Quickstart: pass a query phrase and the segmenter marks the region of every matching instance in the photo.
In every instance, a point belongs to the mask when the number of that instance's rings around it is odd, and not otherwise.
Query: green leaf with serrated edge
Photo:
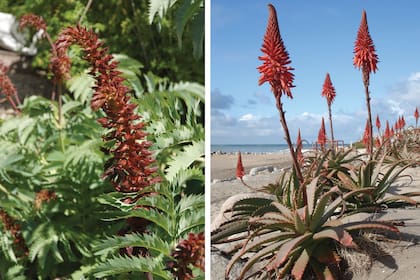
[[[163,266],[163,262],[162,257],[149,258],[147,257],[130,257],[117,256],[108,259],[103,263],[96,266],[92,271],[95,277],[101,278],[108,276],[114,276],[120,274],[138,272],[148,272],[152,273],[155,278],[160,279],[173,279],[172,275]]]
[[[94,246],[95,255],[102,255],[108,252],[121,248],[130,247],[141,247],[146,248],[151,251],[160,253],[164,255],[170,255],[171,250],[170,245],[156,234],[147,234],[131,233],[123,236],[119,236],[107,237],[98,244]]]
[[[191,166],[194,162],[199,161],[204,161],[204,144],[203,140],[198,142],[193,142],[192,145],[185,146],[182,151],[180,151],[172,157],[172,161],[169,163],[169,167],[166,170],[166,178],[170,183],[174,179],[179,170],[186,169]]]

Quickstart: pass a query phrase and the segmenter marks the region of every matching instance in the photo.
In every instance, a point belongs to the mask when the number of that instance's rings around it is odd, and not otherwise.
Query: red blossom
[[[391,132],[389,127],[389,123],[387,120],[386,124],[385,133],[384,131],[384,136],[385,140],[391,139],[390,138],[391,136]]]
[[[175,261],[169,261],[167,265],[168,270],[179,280],[187,280],[195,278],[190,267],[191,265],[200,269],[204,272],[205,241],[203,232],[198,234],[190,233],[189,232],[188,239],[181,240],[171,254]]]
[[[42,30],[46,31],[47,26],[42,16],[40,16],[30,13],[29,13],[22,16],[19,21],[19,28],[21,28],[21,29],[29,25],[34,27],[38,30],[36,31]]]
[[[236,171],[236,176],[237,178],[242,180],[243,176],[245,175],[244,170],[244,169],[241,156],[241,152],[239,150],[238,155],[238,157]]]
[[[13,242],[13,246],[17,249],[18,255],[19,257],[23,256],[27,256],[29,252],[24,239],[22,235],[21,228],[20,224],[12,217],[5,211],[2,209],[0,209],[0,221],[3,225],[4,229],[10,232],[14,240]]]
[[[381,123],[378,115],[377,114],[376,121],[376,126],[378,130],[380,129],[381,125]]]
[[[136,192],[159,181],[156,172],[157,168],[152,166],[154,160],[149,149],[151,143],[145,139],[148,134],[144,131],[145,123],[140,121],[141,117],[135,113],[137,105],[130,103],[129,88],[124,85],[124,80],[117,68],[117,64],[94,32],[83,27],[78,26],[66,28],[62,31],[55,43],[57,54],[56,62],[58,79],[64,79],[68,72],[70,64],[61,67],[60,62],[69,62],[67,55],[67,49],[73,44],[78,44],[84,51],[84,58],[91,66],[90,74],[95,77],[96,81],[90,107],[94,110],[102,109],[107,117],[97,120],[101,125],[109,131],[103,140],[116,143],[104,152],[114,154],[106,163],[104,177],[110,180],[117,191],[124,192]]]
[[[325,126],[324,122],[324,118],[322,116],[322,121],[320,130],[319,130],[317,143],[321,145],[322,149],[325,145],[327,140]]]
[[[414,116],[416,120],[416,123],[419,118],[419,112],[417,106],[414,113]]]
[[[367,120],[364,133],[363,136],[363,142],[366,146],[368,150],[369,154],[370,153],[369,149],[370,147],[369,142],[370,144],[371,138],[372,137],[370,133],[371,131],[370,124],[368,120]]]
[[[378,56],[377,56],[374,44],[369,32],[367,20],[366,11],[363,9],[361,22],[358,30],[357,37],[355,42],[353,63],[356,68],[360,69],[361,67],[363,73],[364,83],[367,84],[369,83],[369,76],[371,72],[375,73],[377,70]]]
[[[18,96],[17,91],[14,85],[10,79],[7,74],[8,70],[9,70],[7,66],[0,62],[0,93],[6,96],[6,98],[9,102],[15,111],[18,112],[20,111],[17,106],[20,105],[20,100]]]
[[[287,65],[291,63],[288,52],[287,52],[280,34],[276,11],[273,5],[269,4],[268,6],[269,10],[269,18],[263,43],[261,50],[264,54],[258,58],[263,61],[263,64],[257,68],[261,74],[259,81],[259,85],[269,81],[274,95],[276,99],[281,97],[283,93],[292,98],[291,88],[295,86],[293,84],[294,74],[290,71],[295,69]]]
[[[376,137],[375,140],[375,147],[380,148],[381,144],[380,138],[378,137]]]
[[[331,81],[329,73],[327,73],[325,78],[322,90],[322,96],[326,97],[328,105],[329,106],[331,106],[332,102],[333,102],[336,95],[335,89]]]

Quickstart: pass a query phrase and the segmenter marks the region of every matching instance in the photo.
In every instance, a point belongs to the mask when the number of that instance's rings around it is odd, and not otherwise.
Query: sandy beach
[[[247,153],[249,154],[242,153],[242,161],[245,169],[245,173],[249,173],[250,169],[254,167],[268,166],[272,166],[278,169],[289,167],[292,165],[291,158],[289,153]],[[211,180],[219,179],[223,180],[235,178],[237,161],[238,157],[236,153],[234,154],[228,153],[230,154],[213,154],[211,157]]]

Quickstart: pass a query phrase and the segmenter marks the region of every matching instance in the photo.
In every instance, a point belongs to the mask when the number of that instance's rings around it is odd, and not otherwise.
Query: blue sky
[[[379,59],[378,70],[370,79],[371,104],[374,120],[378,114],[384,128],[387,119],[392,125],[402,113],[408,125],[415,125],[414,112],[417,105],[420,109],[420,18],[418,14],[420,7],[420,1],[415,0],[395,1],[310,1],[296,0],[292,1],[230,0],[211,0],[211,71],[210,75],[211,121],[211,144],[261,144],[286,143],[273,96],[268,85],[258,86],[259,73],[256,68],[262,63],[258,59],[268,19],[268,3],[272,3],[276,9],[282,38],[292,61],[295,77],[293,91],[294,99],[282,98],[292,138],[296,139],[299,127],[303,138],[311,143],[316,140],[322,117],[326,120],[327,133],[329,136],[328,109],[325,98],[321,97],[321,89],[327,72],[329,73],[337,95],[332,107],[334,134],[335,138],[343,140],[347,143],[359,140],[363,133],[367,117],[364,88],[360,71],[353,67],[353,49],[363,9],[366,10],[370,33],[375,45]]]

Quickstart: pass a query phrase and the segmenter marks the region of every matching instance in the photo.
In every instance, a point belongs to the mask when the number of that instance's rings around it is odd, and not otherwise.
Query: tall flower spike
[[[417,106],[414,113],[414,116],[416,120],[416,129],[417,127],[419,116],[419,112]]]
[[[384,136],[385,140],[386,140],[390,139],[391,135],[390,126],[389,128],[389,123],[387,120],[386,124],[385,133],[384,131]]]
[[[323,149],[325,145],[327,140],[326,135],[324,120],[323,116],[322,118],[322,121],[320,130],[319,130],[317,143],[322,146],[320,147]]]
[[[236,172],[236,177],[241,180],[242,180],[243,177],[245,173],[244,174],[244,169],[241,156],[241,152],[239,150],[238,155],[237,165]]]
[[[331,139],[333,142],[334,144],[334,137],[332,121],[331,105],[336,95],[335,89],[331,81],[329,73],[327,73],[326,76],[323,86],[321,95],[325,97],[326,97],[328,107],[329,115],[330,127],[331,135]]]
[[[358,30],[357,37],[355,42],[353,63],[355,67],[362,70],[364,81],[365,84],[369,85],[369,76],[371,72],[376,73],[377,69],[378,58],[373,41],[370,35],[368,27],[366,11],[363,9],[361,22]]]
[[[269,6],[269,19],[261,51],[265,54],[258,58],[263,61],[263,64],[257,68],[261,74],[259,81],[259,85],[269,81],[274,95],[276,98],[280,97],[284,92],[288,97],[293,98],[291,91],[293,84],[294,74],[289,72],[295,68],[288,66],[291,62],[289,55],[285,48],[282,38],[281,38],[278,24],[276,10],[270,3]]]
[[[95,33],[80,26],[66,28],[59,36],[55,44],[59,60],[66,58],[68,47],[73,44],[78,44],[85,52],[84,59],[89,62],[92,67],[90,73],[96,80],[91,103],[92,110],[102,109],[106,116],[97,121],[109,131],[104,140],[115,144],[105,152],[114,154],[105,165],[104,177],[110,180],[116,190],[122,192],[137,192],[159,181],[156,172],[157,168],[150,166],[155,162],[149,149],[151,143],[146,140],[147,133],[143,130],[146,124],[140,121],[141,116],[135,114],[136,105],[130,102],[129,89],[123,84],[124,80],[117,69],[117,64],[100,41]]]
[[[335,88],[334,87],[331,81],[329,73],[327,73],[325,78],[322,90],[322,94],[321,95],[326,98],[329,107],[332,104],[336,96]]]
[[[381,128],[381,123],[378,115],[377,114],[376,121],[376,126],[378,130]]]
[[[367,120],[363,136],[363,143],[366,145],[368,153],[370,153],[371,152],[369,143],[371,142],[371,137],[372,137],[370,133],[371,131],[371,129],[369,121]]]

